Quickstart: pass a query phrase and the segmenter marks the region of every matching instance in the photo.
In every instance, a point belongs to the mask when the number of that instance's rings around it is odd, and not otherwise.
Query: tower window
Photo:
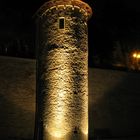
[[[59,20],[59,29],[64,29],[65,27],[65,18],[64,17],[60,17]]]

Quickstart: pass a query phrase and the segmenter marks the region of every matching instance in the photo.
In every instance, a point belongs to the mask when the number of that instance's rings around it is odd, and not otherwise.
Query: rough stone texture
[[[50,10],[42,17],[37,21],[38,31],[38,35],[37,39],[38,45],[38,81],[37,79],[38,87],[38,98],[37,96],[38,104],[38,111],[37,115],[38,117],[37,130],[39,133],[38,139],[43,140],[55,139],[58,137],[65,140],[75,140],[73,139],[80,140],[87,139],[88,129],[88,52],[87,23],[87,17],[77,8],[72,9],[72,7],[61,7],[57,9],[55,8]],[[59,29],[59,17],[65,17],[65,29]]]

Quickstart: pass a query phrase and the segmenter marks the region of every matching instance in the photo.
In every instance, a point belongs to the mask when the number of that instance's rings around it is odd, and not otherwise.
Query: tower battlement
[[[40,18],[44,16],[49,12],[54,9],[58,10],[64,8],[62,9],[67,9],[71,8],[73,10],[80,10],[78,11],[82,13],[88,18],[90,18],[92,14],[92,10],[90,6],[84,2],[80,0],[51,0],[43,4],[38,11],[37,10],[36,16]]]

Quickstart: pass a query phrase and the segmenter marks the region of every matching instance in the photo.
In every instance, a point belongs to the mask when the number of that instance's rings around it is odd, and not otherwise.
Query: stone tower
[[[38,140],[88,140],[88,33],[87,22],[92,13],[92,11],[88,4],[79,0],[50,0],[43,5],[37,12],[37,18],[36,22],[37,26],[37,97],[36,116],[36,120],[35,139]]]

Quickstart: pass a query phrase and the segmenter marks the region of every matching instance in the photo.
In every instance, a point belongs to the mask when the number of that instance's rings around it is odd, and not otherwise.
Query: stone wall
[[[80,9],[71,5],[67,6],[59,5],[54,6],[55,2],[54,1],[54,5],[49,9],[48,4],[46,7],[47,13],[41,17],[37,19],[37,26],[38,30],[37,35],[38,35],[37,48],[38,55],[37,62],[38,77],[37,80],[38,90],[37,94],[38,104],[38,110],[37,114],[38,118],[37,127],[40,137],[44,136],[43,140],[47,140],[60,138],[65,140],[70,138],[67,137],[74,137],[70,139],[82,140],[77,137],[85,137],[85,140],[87,139],[88,127],[88,35],[87,20],[87,16],[82,13]],[[63,19],[64,24],[64,28],[60,29],[60,19]],[[60,1],[62,4],[64,2]],[[81,3],[80,1],[77,2]]]

